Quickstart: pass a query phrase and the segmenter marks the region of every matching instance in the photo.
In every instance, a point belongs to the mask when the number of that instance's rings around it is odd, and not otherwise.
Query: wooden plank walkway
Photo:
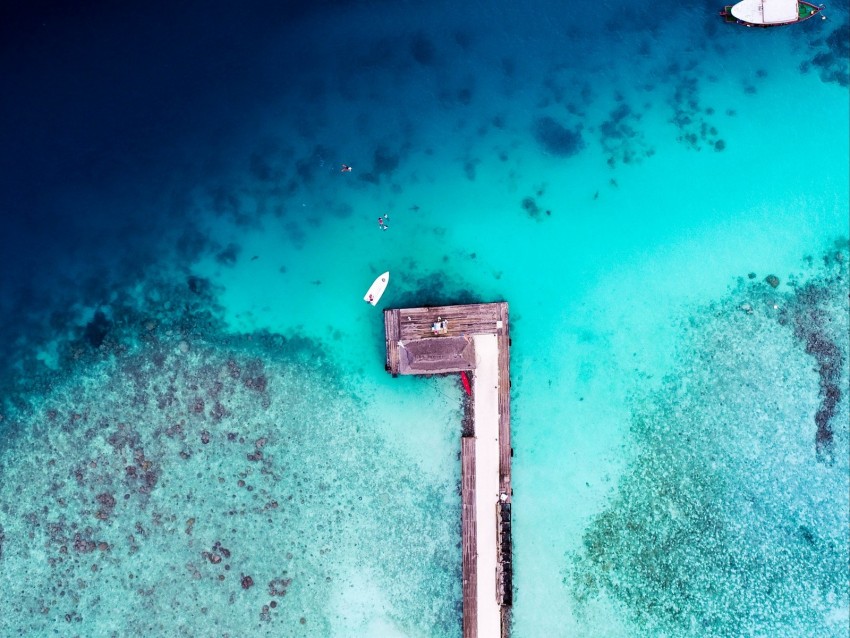
[[[475,439],[471,437],[461,437],[462,532],[462,574],[463,622],[463,638],[477,638],[478,634],[477,627],[477,525],[475,501],[476,496],[475,489],[476,468],[475,463]]]
[[[446,337],[474,337],[478,335],[493,335],[497,336],[498,352],[497,356],[498,376],[497,398],[498,408],[498,494],[493,494],[492,506],[476,503],[476,471],[476,437],[461,437],[463,638],[478,638],[479,597],[486,594],[478,589],[479,551],[496,557],[496,602],[499,606],[501,638],[507,638],[509,632],[513,574],[511,519],[512,502],[511,469],[512,454],[510,428],[510,351],[509,314],[507,302],[496,303],[384,310],[386,353],[385,369],[394,376],[400,373],[400,351],[411,352],[414,348],[405,348],[409,343]],[[495,547],[478,547],[479,524],[496,526]],[[440,368],[442,373],[466,370],[448,360]],[[432,326],[439,321],[446,321],[446,329],[435,335]],[[408,362],[401,374],[430,374],[421,370],[411,370]],[[483,599],[481,614],[485,605],[492,605]],[[475,412],[475,397],[473,391],[472,404]],[[478,512],[479,506],[487,510]]]
[[[386,354],[386,360],[385,369],[395,375],[398,373],[399,363],[399,356],[398,347],[399,339],[398,316],[399,318],[398,310],[384,310],[385,328]]]

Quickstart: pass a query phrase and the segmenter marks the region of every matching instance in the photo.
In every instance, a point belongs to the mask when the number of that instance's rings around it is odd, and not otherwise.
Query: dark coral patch
[[[541,215],[541,210],[539,206],[536,202],[534,198],[530,197],[525,197],[522,201],[521,205],[523,209],[531,218],[539,220]]]
[[[239,255],[241,249],[236,243],[230,243],[216,255],[215,259],[220,264],[226,266],[231,266],[235,264]]]
[[[850,34],[850,25],[845,21],[826,38],[825,42],[827,49],[816,54],[810,62],[820,70],[820,77],[825,82],[836,83],[844,87],[850,86]]]
[[[581,130],[578,126],[572,129],[568,129],[549,116],[536,119],[534,126],[534,134],[537,141],[543,148],[545,152],[558,157],[570,157],[581,151],[584,147],[584,142],[581,134]]]
[[[436,62],[436,49],[432,41],[423,34],[420,33],[414,36],[410,44],[410,51],[413,58],[416,62],[423,66],[433,66]]]
[[[111,323],[102,311],[97,311],[91,321],[86,325],[84,335],[87,342],[94,348],[99,348],[103,343],[111,327]]]
[[[268,587],[269,596],[282,597],[286,594],[288,588],[292,582],[292,579],[288,578],[275,578],[269,582]]]
[[[360,174],[359,179],[366,182],[378,184],[382,178],[391,176],[397,168],[400,162],[400,155],[389,150],[386,146],[380,145],[375,150],[373,156],[373,163],[372,170]]]

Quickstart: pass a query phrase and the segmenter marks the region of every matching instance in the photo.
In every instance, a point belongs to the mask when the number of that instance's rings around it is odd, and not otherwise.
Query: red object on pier
[[[471,396],[471,386],[469,378],[465,371],[461,371],[460,373],[463,386],[465,391],[466,391],[467,395]]]

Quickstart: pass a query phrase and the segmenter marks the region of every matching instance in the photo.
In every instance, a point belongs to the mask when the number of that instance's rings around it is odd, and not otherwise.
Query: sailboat
[[[824,5],[817,6],[805,0],[742,0],[736,4],[725,6],[720,14],[727,23],[735,23],[749,27],[769,27],[786,25],[806,20],[818,14],[824,9]]]

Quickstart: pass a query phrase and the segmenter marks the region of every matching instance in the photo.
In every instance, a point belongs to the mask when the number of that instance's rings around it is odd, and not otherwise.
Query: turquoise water
[[[186,92],[191,116],[150,124],[160,147],[148,149],[143,126],[117,154],[130,168],[95,166],[49,199],[57,211],[92,209],[54,232],[76,238],[14,275],[28,292],[4,297],[3,451],[0,460],[0,627],[3,635],[370,636],[460,636],[459,442],[462,392],[456,378],[393,379],[384,372],[382,314],[361,300],[373,278],[388,269],[392,279],[379,307],[506,300],[511,307],[515,590],[513,636],[845,636],[848,628],[850,442],[848,404],[848,155],[850,151],[845,7],[830,7],[829,20],[758,32],[723,25],[709,6],[678,9],[662,22],[651,11],[605,4],[582,22],[557,5],[361,4],[274,16],[257,10],[204,18],[245,32],[218,80],[184,90],[178,73],[169,89]],[[387,232],[375,222],[389,213]]]

